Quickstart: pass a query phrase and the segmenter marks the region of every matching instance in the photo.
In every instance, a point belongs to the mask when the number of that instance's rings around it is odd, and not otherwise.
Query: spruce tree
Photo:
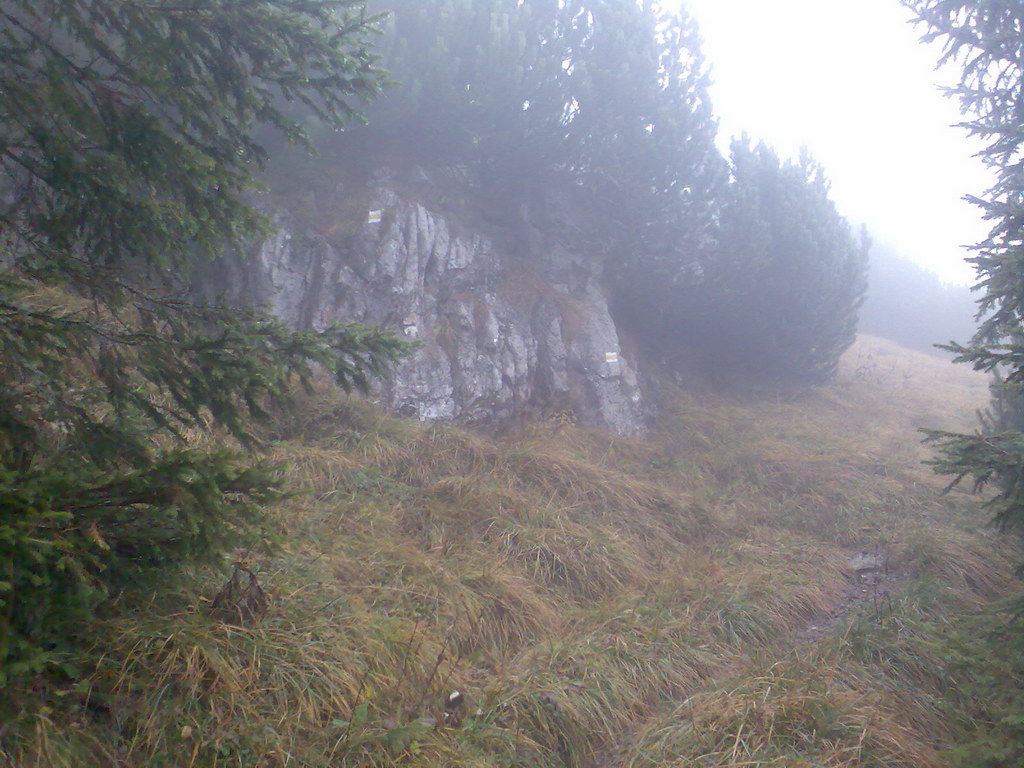
[[[571,167],[586,199],[588,244],[593,251],[608,253],[617,303],[638,328],[652,334],[673,334],[670,308],[677,302],[679,289],[692,279],[692,271],[715,239],[715,222],[728,168],[714,144],[717,130],[707,90],[708,78],[696,25],[686,13],[664,14],[645,4],[584,0],[566,5],[575,10],[576,22],[586,31],[570,76],[574,110],[567,141]]]
[[[373,21],[354,0],[249,0],[245,2],[153,0],[0,0],[0,345],[0,680],[45,669],[59,661],[70,623],[148,568],[182,559],[211,556],[252,529],[260,505],[281,493],[271,469],[227,447],[194,439],[216,427],[233,436],[236,445],[255,446],[250,420],[288,401],[293,379],[307,382],[321,366],[343,387],[365,388],[400,351],[401,343],[385,334],[355,326],[299,333],[262,314],[194,303],[187,299],[191,266],[268,231],[268,222],[244,201],[267,155],[253,133],[267,122],[295,142],[305,142],[303,128],[285,115],[286,104],[296,101],[330,125],[344,126],[379,88],[380,75],[367,48]]]
[[[732,179],[723,201],[716,258],[708,263],[704,273],[705,282],[684,305],[682,323],[707,365],[749,378],[789,382],[823,382],[832,377],[840,356],[855,339],[858,309],[865,293],[868,243],[864,234],[859,242],[828,196],[829,187],[823,171],[806,153],[798,161],[783,161],[767,145],[752,146],[747,138],[732,143]]]
[[[389,163],[413,162],[428,169],[461,169],[467,182],[479,188],[495,184],[517,195],[525,182],[536,185],[550,167],[559,164],[566,100],[563,63],[571,53],[573,31],[564,23],[567,15],[556,0],[371,0],[372,9],[389,14],[377,49],[394,85],[367,110],[368,125],[337,138],[342,151],[353,149]]]
[[[1024,141],[1024,5],[997,0],[903,0],[926,28],[925,40],[945,43],[940,64],[958,63],[964,68],[960,84],[951,91],[959,99],[967,119],[961,125],[986,144],[978,156],[994,172],[995,182],[983,198],[969,197],[992,224],[988,237],[973,248],[975,255],[970,259],[978,273],[978,316],[982,321],[974,337],[968,343],[952,343],[945,347],[956,354],[958,361],[997,375],[995,420],[974,436],[931,431],[930,438],[938,447],[937,471],[952,476],[954,485],[970,476],[978,487],[994,482],[999,492],[990,502],[1001,528],[1024,530],[1024,434],[1019,430],[1020,418],[1004,411],[1021,407],[1024,382],[1024,162],[1021,158]]]

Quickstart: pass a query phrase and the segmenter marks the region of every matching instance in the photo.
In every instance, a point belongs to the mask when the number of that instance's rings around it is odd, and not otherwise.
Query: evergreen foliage
[[[822,169],[806,153],[797,161],[783,161],[764,143],[753,148],[745,137],[732,143],[732,178],[722,207],[720,237],[717,256],[705,269],[705,284],[684,304],[681,324],[699,341],[701,355],[711,365],[750,377],[813,382],[827,381],[833,374],[840,356],[855,340],[858,310],[866,287],[868,242],[864,233],[858,242],[828,196],[828,184]]]
[[[370,107],[368,128],[351,130],[341,140],[343,147],[362,143],[377,155],[400,156],[428,168],[462,168],[477,189],[497,189],[520,202],[536,202],[537,189],[557,178],[583,188],[588,201],[602,203],[594,222],[603,222],[609,210],[618,218],[629,191],[640,192],[649,219],[658,218],[650,203],[660,201],[657,211],[678,211],[679,199],[710,187],[703,176],[723,178],[724,172],[714,148],[715,125],[706,92],[706,77],[694,23],[684,14],[663,15],[637,3],[602,0],[529,0],[376,0],[374,8],[391,13],[380,49],[384,66],[398,84]]]
[[[970,343],[949,345],[958,362],[968,363],[978,370],[997,373],[1002,383],[996,386],[1010,396],[996,407],[995,429],[972,435],[931,432],[929,438],[938,446],[937,471],[953,476],[953,485],[970,476],[978,487],[994,481],[1000,491],[990,503],[1002,528],[1024,529],[1024,435],[1018,429],[1021,419],[998,415],[1001,408],[1020,406],[1019,388],[1024,382],[1024,176],[1022,115],[1024,110],[1024,10],[1020,4],[988,0],[904,0],[927,30],[925,40],[942,40],[946,46],[941,62],[960,62],[964,71],[959,86],[953,90],[968,118],[962,125],[987,143],[979,156],[995,174],[996,182],[983,199],[971,198],[993,225],[986,239],[974,247],[975,254],[970,260],[978,271],[979,317],[984,318]]]
[[[590,19],[588,56],[578,64],[580,114],[574,124],[577,181],[586,194],[586,244],[592,252],[607,254],[612,287],[620,314],[643,336],[665,340],[680,338],[676,307],[698,272],[700,263],[714,253],[728,169],[715,144],[717,128],[707,91],[708,77],[696,25],[685,13],[664,17],[650,9],[650,4],[595,3]]]
[[[537,180],[544,177],[545,163],[556,163],[564,136],[567,87],[563,62],[571,62],[578,34],[567,23],[567,10],[554,0],[533,0],[524,4],[511,0],[373,0],[373,9],[388,13],[384,36],[378,47],[389,75],[396,83],[367,110],[368,128],[350,130],[346,146],[365,141],[376,156],[403,157],[430,169],[460,167],[468,172],[473,183],[512,183],[506,176]]]
[[[266,157],[253,132],[259,123],[270,123],[294,142],[306,142],[302,127],[287,117],[281,105],[297,100],[328,124],[341,126],[354,116],[359,101],[376,94],[380,77],[366,43],[372,26],[360,3],[349,0],[273,0],[134,3],[126,0],[1,0],[0,5],[0,298],[0,678],[32,673],[59,662],[69,625],[108,594],[158,563],[216,555],[241,537],[257,534],[258,507],[281,493],[272,470],[225,446],[204,447],[197,436],[216,427],[249,448],[257,444],[246,425],[270,407],[287,403],[292,379],[307,382],[320,365],[343,387],[364,389],[401,350],[401,343],[384,333],[352,326],[299,334],[260,314],[190,303],[186,298],[190,266],[269,228],[243,198]]]

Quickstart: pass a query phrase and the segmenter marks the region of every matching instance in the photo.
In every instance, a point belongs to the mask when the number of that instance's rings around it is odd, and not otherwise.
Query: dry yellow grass
[[[325,392],[309,398],[269,434],[286,479],[300,494],[272,513],[283,543],[274,553],[243,553],[273,600],[267,617],[252,627],[225,626],[204,610],[223,576],[201,572],[147,604],[126,606],[88,628],[102,650],[83,686],[60,693],[49,710],[18,726],[9,750],[18,766],[120,765],[125,766],[544,766],[659,768],[682,766],[937,766],[964,731],[943,639],[973,630],[955,621],[1011,593],[1012,551],[985,528],[977,500],[959,492],[942,497],[916,430],[921,427],[968,429],[987,396],[983,377],[877,339],[861,339],[845,358],[835,384],[784,396],[671,393],[660,431],[645,440],[622,439],[575,428],[542,426],[500,441],[457,429],[418,425],[389,418],[362,401]],[[853,551],[883,552],[898,581],[865,594],[846,563]],[[467,709],[445,719],[443,699],[454,688],[466,694]]]

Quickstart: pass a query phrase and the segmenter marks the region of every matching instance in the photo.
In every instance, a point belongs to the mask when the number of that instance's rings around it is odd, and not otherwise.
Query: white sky
[[[988,228],[976,208],[960,199],[965,193],[981,194],[988,185],[986,171],[972,154],[979,148],[962,129],[950,126],[961,119],[956,101],[942,96],[936,84],[955,85],[957,70],[934,71],[940,48],[919,43],[920,31],[906,22],[910,14],[895,0],[661,0],[666,8],[684,2],[699,25],[704,39],[703,51],[713,71],[712,103],[720,122],[720,141],[725,149],[731,137],[746,131],[755,141],[764,140],[784,156],[795,156],[804,144],[824,167],[832,183],[832,195],[841,213],[853,222],[865,222],[876,240],[890,243],[902,253],[938,273],[947,282],[973,283],[973,270],[962,261],[966,253],[960,246],[980,241]]]

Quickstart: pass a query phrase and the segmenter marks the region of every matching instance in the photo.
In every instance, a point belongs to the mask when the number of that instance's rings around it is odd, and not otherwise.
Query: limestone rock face
[[[424,420],[479,424],[560,415],[625,435],[643,431],[643,404],[636,373],[621,349],[619,335],[608,309],[599,260],[547,246],[537,232],[530,248],[505,245],[472,229],[458,227],[447,219],[386,189],[376,189],[355,215],[348,211],[344,237],[338,238],[329,216],[321,227],[299,222],[297,215],[276,213],[277,234],[255,246],[247,259],[225,259],[211,279],[210,290],[224,291],[247,303],[266,307],[297,328],[323,328],[336,321],[388,328],[422,344],[377,391],[381,402],[399,413]]]

